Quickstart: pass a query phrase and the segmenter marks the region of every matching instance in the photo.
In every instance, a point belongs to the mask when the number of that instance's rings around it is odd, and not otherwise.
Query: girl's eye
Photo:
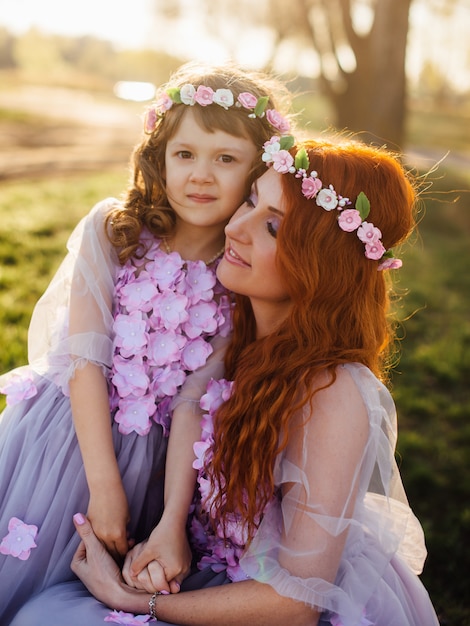
[[[182,150],[177,153],[177,156],[182,159],[190,159],[192,156],[191,152],[190,152],[186,150]]]
[[[220,160],[225,163],[230,163],[235,160],[234,159],[232,156],[228,155],[221,155]]]
[[[270,218],[266,223],[266,227],[268,232],[273,238],[277,238],[278,231],[279,229],[280,223],[279,219],[275,218]]]

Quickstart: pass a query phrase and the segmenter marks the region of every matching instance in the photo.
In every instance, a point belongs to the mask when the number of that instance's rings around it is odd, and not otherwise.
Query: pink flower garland
[[[309,168],[309,159],[305,149],[301,148],[294,158],[289,151],[295,142],[292,136],[274,136],[264,144],[263,161],[272,166],[280,174],[290,173],[302,179],[301,191],[306,199],[315,199],[317,205],[327,211],[331,211],[335,209],[339,211],[338,224],[344,232],[356,232],[357,236],[364,244],[366,258],[373,260],[381,260],[377,270],[400,268],[402,264],[401,260],[394,258],[391,250],[387,251],[381,241],[382,235],[381,230],[365,220],[370,213],[370,203],[364,192],[360,192],[356,200],[355,208],[344,208],[351,205],[349,198],[344,198],[336,192],[333,186],[324,187],[316,171],[306,172]]]
[[[216,104],[227,110],[233,106],[242,107],[250,111],[248,117],[253,118],[265,116],[270,125],[277,131],[281,133],[287,133],[290,129],[289,121],[274,109],[266,109],[268,101],[268,96],[259,98],[248,92],[239,93],[235,102],[233,93],[230,89],[224,88],[214,90],[208,86],[200,85],[196,87],[188,83],[179,88],[170,88],[166,90],[159,90],[154,101],[146,110],[144,118],[144,132],[151,134],[156,128],[159,121],[174,104],[181,104],[189,106],[197,105],[204,107]]]

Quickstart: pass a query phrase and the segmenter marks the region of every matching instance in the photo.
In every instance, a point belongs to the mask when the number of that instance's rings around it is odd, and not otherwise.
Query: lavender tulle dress
[[[144,259],[120,265],[104,231],[104,216],[118,201],[109,199],[98,204],[78,225],[68,241],[68,253],[48,288],[36,306],[32,317],[28,340],[29,365],[0,376],[0,390],[7,395],[7,406],[0,418],[0,625],[5,626],[26,601],[49,586],[73,579],[70,563],[78,541],[72,521],[73,513],[87,510],[89,493],[72,420],[68,384],[75,370],[88,362],[99,364],[108,380],[114,447],[129,504],[131,520],[128,533],[138,541],[144,539],[160,519],[163,499],[163,474],[167,440],[175,394],[189,375],[211,378],[213,361],[219,368],[224,341],[229,329],[229,302],[215,276],[215,267],[199,262],[184,262],[177,253],[166,254],[148,233],[141,238],[147,249]],[[72,309],[79,320],[79,331],[72,336],[68,331],[68,319]],[[189,391],[185,407],[200,414],[198,398]],[[198,382],[194,388],[197,392],[205,384]]]
[[[204,411],[201,441],[195,444],[195,467],[198,471],[198,490],[190,513],[189,528],[197,567],[183,584],[182,591],[253,579],[272,586],[278,593],[319,609],[322,613],[319,626],[438,626],[438,620],[428,594],[418,576],[422,569],[426,555],[422,528],[409,507],[395,461],[396,419],[394,404],[389,392],[365,366],[357,364],[348,364],[338,368],[337,374],[349,395],[358,393],[367,411],[367,423],[362,416],[344,420],[345,430],[366,427],[367,441],[351,458],[324,450],[324,429],[329,432],[328,420],[308,419],[308,405],[292,421],[292,430],[288,445],[277,457],[274,469],[276,494],[260,514],[260,523],[247,549],[246,536],[238,516],[234,514],[225,535],[209,523],[207,511],[210,495],[204,468],[212,453],[212,416],[219,405],[232,391],[230,381],[211,380],[200,402]],[[100,626],[106,623],[134,625],[151,622],[149,616],[128,614],[111,609],[94,599],[78,580],[52,586],[25,605],[9,626]],[[332,545],[343,545],[335,580],[330,582],[320,574],[328,569]],[[328,476],[323,470],[328,465]]]

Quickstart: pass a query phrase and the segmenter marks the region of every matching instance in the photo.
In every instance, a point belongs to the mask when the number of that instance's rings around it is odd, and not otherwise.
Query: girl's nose
[[[190,181],[199,183],[212,182],[214,177],[210,164],[202,160],[195,160],[191,173],[190,177]]]

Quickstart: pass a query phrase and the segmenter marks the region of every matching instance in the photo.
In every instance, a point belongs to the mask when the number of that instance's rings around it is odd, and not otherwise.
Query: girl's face
[[[244,199],[247,179],[258,149],[251,140],[231,135],[220,130],[208,132],[197,123],[190,107],[184,114],[177,131],[167,143],[165,155],[165,167],[166,189],[169,203],[176,213],[178,220],[195,227],[216,228],[222,229]]]
[[[262,333],[271,331],[286,317],[291,304],[287,291],[276,264],[277,232],[285,214],[282,194],[281,175],[271,168],[253,184],[249,197],[236,212],[225,229],[226,237],[226,250],[217,270],[217,275],[224,286],[233,291],[249,297],[257,320],[257,324]]]

